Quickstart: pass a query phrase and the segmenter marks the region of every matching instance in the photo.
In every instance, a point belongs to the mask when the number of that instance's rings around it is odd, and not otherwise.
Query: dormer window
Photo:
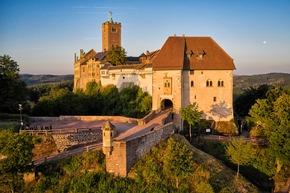
[[[202,54],[198,54],[197,57],[199,59],[201,59],[205,56]]]
[[[192,50],[188,50],[186,53],[188,59],[190,59],[193,54]]]
[[[203,50],[198,50],[197,53],[197,57],[198,59],[202,59],[204,57],[205,53]]]

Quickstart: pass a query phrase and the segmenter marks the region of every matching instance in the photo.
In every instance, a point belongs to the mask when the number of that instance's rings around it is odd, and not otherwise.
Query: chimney
[[[77,57],[75,52],[74,54],[74,62],[78,61],[77,60]]]
[[[146,51],[146,56],[150,55],[149,54],[149,50]]]

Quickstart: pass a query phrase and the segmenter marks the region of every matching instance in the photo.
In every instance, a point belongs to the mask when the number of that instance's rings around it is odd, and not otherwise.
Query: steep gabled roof
[[[161,49],[159,53],[153,63],[153,70],[195,70],[199,69],[200,70],[204,69],[221,70],[229,69],[231,70],[235,69],[235,64],[234,66],[233,59],[210,37],[184,37],[170,36],[165,43]]]
[[[82,57],[80,59],[80,63],[81,65],[86,63],[88,60],[93,58],[97,53],[94,49],[92,49]]]

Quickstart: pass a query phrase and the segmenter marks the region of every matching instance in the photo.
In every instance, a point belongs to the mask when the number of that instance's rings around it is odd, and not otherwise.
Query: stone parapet
[[[130,123],[138,124],[138,122],[140,119],[135,118],[131,118],[120,116],[68,116],[62,115],[58,117],[30,117],[30,120],[33,122],[38,122],[43,121],[41,122],[48,121],[72,121],[76,120],[89,121],[114,121]]]
[[[150,151],[150,149],[169,137],[174,133],[175,127],[173,122],[168,123],[168,124],[157,127],[152,131],[148,133],[126,141],[113,141],[113,150],[111,155],[106,155],[106,168],[107,172],[112,173],[117,176],[126,177],[131,167],[143,156]]]
[[[61,116],[60,115],[59,120],[64,121],[83,120],[82,121],[114,121],[130,123],[138,123],[138,119],[134,118],[130,118],[121,116]]]

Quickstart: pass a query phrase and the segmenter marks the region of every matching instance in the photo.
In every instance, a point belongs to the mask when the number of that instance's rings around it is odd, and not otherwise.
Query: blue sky
[[[41,74],[73,74],[74,53],[79,54],[79,49],[101,51],[101,24],[109,19],[108,12],[113,11],[113,20],[122,23],[122,45],[125,49],[128,56],[138,56],[147,50],[153,51],[161,48],[168,37],[173,35],[202,36],[210,36],[233,58],[237,69],[234,73],[238,75],[253,74],[260,74],[274,72],[281,72],[290,73],[290,0],[284,0],[177,0],[173,1],[167,0],[160,1],[154,0],[140,1],[134,0],[0,0],[0,55],[7,54],[17,61],[20,69],[20,73]]]

